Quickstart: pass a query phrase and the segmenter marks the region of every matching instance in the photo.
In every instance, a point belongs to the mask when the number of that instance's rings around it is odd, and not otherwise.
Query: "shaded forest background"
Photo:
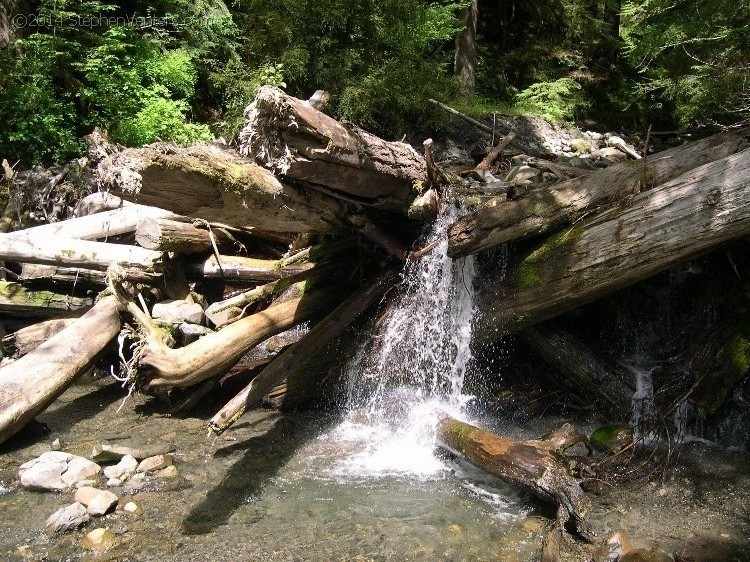
[[[84,151],[82,137],[96,126],[106,130],[113,141],[136,147],[158,139],[182,144],[221,136],[231,143],[240,128],[244,109],[262,84],[273,84],[303,99],[322,87],[333,95],[328,111],[392,139],[438,130],[445,125],[428,98],[437,98],[475,116],[524,113],[540,115],[550,120],[635,131],[651,125],[664,131],[746,122],[750,113],[750,2],[743,0],[491,0],[427,2],[423,0],[166,0],[148,3],[137,1],[7,0],[0,5],[0,156],[21,167],[63,161]],[[470,32],[475,17],[476,37]]]

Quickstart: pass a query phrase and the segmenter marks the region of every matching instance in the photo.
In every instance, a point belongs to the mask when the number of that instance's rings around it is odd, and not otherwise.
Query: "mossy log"
[[[427,182],[427,172],[424,158],[407,143],[385,141],[352,125],[340,122],[318,111],[305,101],[294,98],[275,88],[267,86],[260,89],[254,101],[246,111],[246,125],[240,134],[239,143],[240,153],[254,159],[258,163],[285,177],[301,181],[327,193],[354,202],[390,211],[406,213],[411,203],[419,193],[415,186],[424,186]]]
[[[16,316],[47,317],[59,316],[77,310],[93,306],[93,299],[89,297],[76,297],[51,291],[30,289],[19,283],[4,281],[0,281],[0,312]]]
[[[466,458],[474,464],[512,485],[518,486],[543,500],[558,505],[560,524],[568,520],[583,538],[590,539],[593,534],[586,519],[591,509],[591,504],[578,482],[567,470],[565,459],[560,452],[570,445],[567,439],[560,440],[557,432],[549,439],[530,441],[512,441],[446,415],[437,424],[437,438],[439,446]]]
[[[266,394],[278,384],[296,367],[301,365],[321,349],[371,305],[385,294],[398,280],[398,275],[392,271],[387,271],[373,281],[350,296],[310,330],[305,336],[275,359],[238,394],[211,419],[209,426],[215,433],[222,433],[250,407],[260,402]]]
[[[90,310],[75,322],[23,357],[0,369],[0,443],[4,442],[45,409],[80,375],[89,369],[98,355],[119,332],[121,327],[117,300],[110,296],[102,299]]]
[[[661,184],[711,162],[722,159],[750,147],[750,129],[724,133],[668,150],[639,161],[623,162],[580,178],[571,179],[543,189],[533,190],[515,201],[506,201],[504,197],[486,203],[475,212],[459,219],[449,228],[449,254],[453,257],[467,255],[514,240],[543,234],[572,223],[586,215],[614,205],[637,193]]]
[[[480,297],[483,312],[477,334],[480,339],[494,339],[503,331],[514,331],[553,317],[644,279],[676,264],[690,259],[724,243],[750,234],[750,148],[700,167],[658,187],[634,196],[621,205],[550,237],[510,269],[504,280],[494,289],[485,289]]]
[[[272,232],[325,232],[337,229],[344,223],[352,208],[341,200],[313,190],[305,190],[282,183],[271,172],[229,150],[213,144],[199,144],[184,148],[159,143],[142,148],[121,150],[103,159],[98,165],[97,176],[101,186],[116,193],[126,199],[168,210],[178,214],[235,226],[248,226]]]

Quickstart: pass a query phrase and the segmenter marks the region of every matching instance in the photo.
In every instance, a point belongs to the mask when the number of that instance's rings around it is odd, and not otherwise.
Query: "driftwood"
[[[386,210],[405,213],[416,195],[415,185],[427,183],[425,160],[407,143],[385,141],[352,125],[342,123],[314,109],[309,103],[292,97],[273,87],[267,86],[260,89],[253,104],[246,110],[246,124],[239,137],[240,153],[254,159],[258,163],[286,177],[301,181],[322,191],[350,201]]]
[[[313,190],[304,190],[281,183],[272,173],[229,150],[212,144],[198,144],[184,149],[168,144],[155,144],[139,149],[126,149],[107,157],[100,162],[97,169],[98,180],[101,185],[126,199],[168,210],[181,215],[196,217],[212,222],[252,227],[273,232],[325,232],[340,228],[351,210],[349,206],[340,200]]]
[[[473,253],[514,240],[547,232],[573,222],[583,216],[604,207],[611,206],[635,193],[660,184],[699,167],[741,151],[750,146],[750,131],[746,130],[724,133],[650,156],[645,169],[641,162],[624,162],[587,175],[562,182],[543,190],[533,190],[526,196],[509,203],[502,198],[486,203],[474,213],[458,219],[449,229],[449,255],[456,257]]]
[[[52,319],[35,323],[6,335],[2,339],[2,351],[9,355],[22,356],[33,350],[53,336],[77,321],[77,318],[84,312],[82,311],[75,317],[71,317]]]
[[[556,377],[554,382],[567,389],[571,395],[594,405],[598,412],[614,423],[630,420],[632,397],[635,390],[631,374],[619,365],[600,359],[582,340],[554,321],[550,321],[524,330],[521,335],[525,342],[543,359],[561,371],[561,377]]]
[[[498,144],[493,150],[489,152],[485,158],[476,166],[476,170],[489,170],[493,164],[501,154],[515,138],[515,132],[509,132]]]
[[[656,188],[633,196],[624,206],[599,214],[548,239],[511,269],[497,292],[485,291],[478,335],[480,339],[494,337],[493,330],[515,330],[553,317],[644,279],[673,265],[690,259],[716,246],[750,234],[750,206],[747,195],[750,189],[750,148],[739,153],[702,166]]]
[[[506,439],[446,415],[439,422],[437,428],[437,438],[439,446],[465,457],[473,463],[510,484],[519,486],[545,501],[558,505],[558,523],[560,527],[569,520],[577,533],[587,540],[592,538],[593,533],[586,520],[591,507],[590,501],[574,478],[568,473],[562,452],[571,445],[580,441],[579,437],[572,434],[569,426],[538,441],[514,441]]]
[[[306,336],[292,346],[273,361],[221,410],[211,419],[209,426],[215,433],[222,433],[250,407],[260,402],[265,394],[284,379],[294,367],[300,365],[310,358],[353,321],[397,282],[398,275],[391,271],[387,271],[370,284],[356,292],[311,329]]]
[[[4,281],[0,281],[0,313],[5,313],[16,316],[50,317],[59,316],[68,312],[90,307],[93,303],[93,299],[88,297],[75,297],[51,291],[31,289],[26,287],[19,283]]]
[[[101,286],[105,284],[106,278],[106,272],[89,269],[37,264],[23,263],[18,278],[19,283],[28,281],[37,282],[46,282],[53,286],[62,285],[66,287],[87,286]]]
[[[298,275],[310,270],[315,267],[315,263],[304,261],[298,257],[298,262],[291,259],[269,260],[222,255],[217,257],[213,256],[200,263],[194,264],[188,264],[186,272],[189,278],[204,279],[221,279],[241,281],[264,282],[286,278]]]
[[[115,297],[105,297],[78,320],[23,357],[0,369],[0,443],[4,442],[49,405],[81,374],[87,370],[104,347],[120,332],[121,323]]]
[[[212,249],[215,242],[218,246],[220,240],[226,240],[219,229],[212,231],[204,228],[200,228],[189,222],[181,222],[160,218],[147,218],[138,223],[135,236],[136,242],[142,247],[153,250],[178,252],[183,253],[198,253],[207,251]],[[212,243],[212,233],[215,237]]]

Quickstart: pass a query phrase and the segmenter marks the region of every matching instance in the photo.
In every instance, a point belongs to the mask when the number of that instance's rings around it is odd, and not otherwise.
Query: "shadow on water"
[[[297,450],[332,426],[336,419],[333,415],[322,416],[314,415],[315,423],[305,423],[311,419],[311,416],[283,415],[264,433],[219,449],[214,454],[215,459],[231,456],[245,452],[231,466],[220,482],[208,492],[204,500],[192,508],[183,522],[183,533],[187,535],[197,535],[209,533],[228,522],[233,513],[261,493],[265,484],[279,472]]]

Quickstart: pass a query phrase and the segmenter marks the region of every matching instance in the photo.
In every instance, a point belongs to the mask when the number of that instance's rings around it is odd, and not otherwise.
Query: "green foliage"
[[[582,86],[573,79],[565,77],[549,82],[540,82],[532,84],[517,95],[518,107],[522,109],[538,115],[552,122],[571,122],[584,106],[584,101],[582,97]]]

